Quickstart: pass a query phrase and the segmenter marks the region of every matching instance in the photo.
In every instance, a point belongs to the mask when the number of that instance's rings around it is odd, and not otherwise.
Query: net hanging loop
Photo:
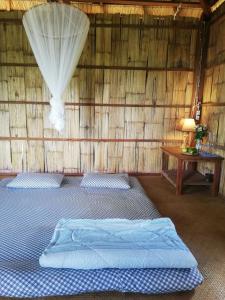
[[[23,24],[29,41],[38,65],[45,81],[52,95],[52,97],[50,101],[51,109],[49,116],[50,121],[58,132],[64,130],[64,106],[62,98],[64,92],[70,81],[75,70],[85,44],[90,24],[90,22],[86,14],[77,8],[65,4],[53,2],[39,5],[32,8],[25,13],[23,17]]]

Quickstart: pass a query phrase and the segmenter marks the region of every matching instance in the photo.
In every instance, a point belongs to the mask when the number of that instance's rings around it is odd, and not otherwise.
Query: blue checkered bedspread
[[[11,179],[5,179],[0,182],[0,285],[0,296],[21,297],[38,297],[54,295],[70,295],[88,292],[113,291],[149,293],[153,294],[189,290],[193,289],[202,282],[202,276],[197,268],[189,269],[114,269],[92,270],[52,269],[40,268],[38,261],[39,257],[49,242],[59,218],[91,218],[100,219],[104,218],[151,219],[161,216],[145,194],[137,179],[130,178],[132,188],[128,190],[92,189],[80,188],[81,178],[72,178],[66,177],[61,189],[42,189],[38,190],[26,189],[10,189],[5,186]]]

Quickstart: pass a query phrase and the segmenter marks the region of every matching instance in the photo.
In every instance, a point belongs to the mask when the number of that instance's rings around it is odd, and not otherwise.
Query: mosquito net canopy
[[[50,121],[58,131],[62,131],[64,127],[64,106],[62,98],[64,92],[71,79],[77,65],[87,37],[90,23],[86,14],[74,7],[65,4],[53,3],[48,3],[34,7],[27,11],[23,17],[23,24],[36,60],[41,72],[52,95],[50,102],[51,106],[51,110],[49,116]]]

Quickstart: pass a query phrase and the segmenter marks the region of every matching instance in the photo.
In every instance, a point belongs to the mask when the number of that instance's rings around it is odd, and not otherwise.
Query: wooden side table
[[[176,188],[176,194],[178,195],[182,194],[183,186],[194,185],[211,185],[211,192],[212,196],[218,196],[220,180],[221,172],[221,165],[223,158],[219,156],[208,157],[202,156],[200,154],[196,156],[192,156],[186,155],[182,153],[180,147],[161,147],[162,151],[162,170],[161,174]],[[205,176],[197,171],[197,163],[203,161],[210,162],[214,164],[214,171],[213,182],[207,182]],[[169,156],[174,156],[177,160],[177,170],[168,170]],[[185,167],[185,163],[187,163],[187,170]]]

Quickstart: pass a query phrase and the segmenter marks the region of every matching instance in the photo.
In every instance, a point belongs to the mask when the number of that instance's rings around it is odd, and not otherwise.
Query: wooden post
[[[188,170],[192,172],[198,171],[197,170],[197,162],[188,162]]]
[[[219,190],[220,181],[221,171],[221,160],[217,160],[216,162],[215,160],[214,171],[214,175],[213,179],[212,188],[211,193],[212,191],[212,196],[218,196]]]
[[[200,0],[200,4],[203,10],[204,15],[207,17],[210,15],[211,11],[211,10],[208,0]]]
[[[168,154],[167,154],[164,152],[162,152],[162,171],[167,171],[168,170],[168,166],[169,158]]]
[[[183,175],[184,165],[184,161],[178,158],[177,176],[176,179],[176,195],[180,195],[182,194],[183,180]]]
[[[207,51],[209,39],[209,23],[208,18],[204,17],[200,26],[199,29],[196,45],[196,51],[195,68],[194,81],[192,97],[192,110],[190,116],[194,118],[197,124],[198,123],[199,123],[201,119],[201,111],[203,99],[204,83],[205,70],[207,57]]]

